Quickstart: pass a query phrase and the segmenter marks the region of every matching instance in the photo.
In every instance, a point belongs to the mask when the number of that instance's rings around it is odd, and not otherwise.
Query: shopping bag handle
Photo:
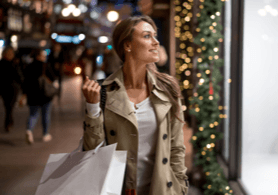
[[[78,152],[81,152],[82,151],[83,143],[83,135],[79,142],[79,146],[73,151],[70,153],[70,157],[71,157]],[[103,145],[105,141],[102,141],[95,149],[94,148],[92,153],[93,155],[97,153],[98,149]]]

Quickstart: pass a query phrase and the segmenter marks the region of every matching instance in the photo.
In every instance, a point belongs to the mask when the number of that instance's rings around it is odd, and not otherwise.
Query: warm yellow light
[[[201,38],[200,40],[201,42],[205,42],[205,38]]]
[[[215,19],[215,15],[211,15],[211,19]]]
[[[215,123],[214,121],[214,125],[217,126],[220,124],[216,121]]]
[[[209,29],[212,30],[215,28],[212,26],[210,26]]]
[[[191,59],[190,58],[186,58],[185,61],[186,63],[190,63],[191,61]]]
[[[209,96],[209,100],[213,100],[213,96]]]
[[[232,81],[232,79],[228,79],[228,83],[231,83]]]
[[[206,155],[206,152],[204,151],[202,151],[202,155]]]
[[[223,106],[219,106],[219,108],[218,106],[219,110],[223,110]]]
[[[174,19],[176,21],[180,21],[180,16],[175,16]]]
[[[203,51],[207,49],[206,48],[204,45],[202,48]]]
[[[182,10],[181,6],[178,6],[174,9],[178,12],[180,12]]]
[[[199,13],[197,13],[196,16],[199,17],[202,15]]]
[[[197,51],[199,53],[201,53],[202,52],[201,48],[198,48]]]
[[[211,185],[208,185],[208,189],[211,189]]]
[[[180,46],[181,49],[184,49],[185,48],[185,44],[183,43],[181,43]]]
[[[197,140],[197,137],[195,136],[192,137],[193,140]]]
[[[190,17],[188,16],[183,19],[187,22],[191,21],[190,20]]]
[[[217,23],[215,22],[212,23],[213,26],[217,26]]]
[[[203,131],[205,129],[203,127],[199,127],[199,131]]]
[[[75,67],[74,70],[75,74],[79,74],[77,75],[81,74],[82,69],[79,67]]]
[[[198,58],[198,62],[201,63],[202,62],[202,58]]]
[[[196,32],[200,32],[200,28],[196,28]]]
[[[200,108],[195,108],[195,111],[198,112],[200,111]]]
[[[189,81],[187,80],[186,80],[182,83],[185,85],[189,85]]]
[[[192,75],[191,74],[191,71],[187,70],[186,72],[185,70],[185,75],[188,76]]]
[[[188,109],[187,108],[184,104],[182,107],[183,112],[184,111]]]
[[[201,96],[200,95],[199,100],[203,100],[203,96]]]
[[[230,189],[229,186],[225,186],[227,187],[224,189],[229,190]]]
[[[216,12],[216,15],[219,16],[222,14],[220,12]]]
[[[205,7],[202,5],[200,5],[199,8],[202,9]]]
[[[219,42],[223,42],[223,39],[221,38],[220,37]]]
[[[210,74],[210,70],[206,70],[205,72],[206,74]]]
[[[211,137],[211,139],[215,139],[215,135],[213,134],[209,137]]]
[[[201,77],[201,73],[197,73],[197,77]]]
[[[211,127],[209,128],[213,128],[214,126],[215,125],[211,123],[209,126]]]
[[[213,60],[213,57],[211,56],[209,56],[209,60]]]
[[[188,12],[185,8],[182,12],[183,14],[187,14]]]
[[[193,48],[192,47],[188,47],[187,50],[188,52],[192,52],[193,50]]]
[[[218,58],[219,60],[219,56],[217,55],[213,57],[217,60]]]
[[[209,176],[210,174],[210,172],[206,172],[206,175]],[[210,187],[212,186],[210,185],[209,185]]]
[[[214,145],[216,144],[212,143],[210,144],[212,148],[216,146]]]
[[[188,67],[188,65],[186,64],[181,65],[185,68],[183,69],[187,69]]]

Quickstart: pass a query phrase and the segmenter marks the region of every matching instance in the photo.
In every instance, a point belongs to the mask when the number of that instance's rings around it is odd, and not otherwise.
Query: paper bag
[[[117,143],[103,147],[100,145],[94,150],[79,152],[76,150],[70,153],[51,154],[48,160],[35,195],[121,195],[123,181],[126,163],[127,151],[116,151]]]

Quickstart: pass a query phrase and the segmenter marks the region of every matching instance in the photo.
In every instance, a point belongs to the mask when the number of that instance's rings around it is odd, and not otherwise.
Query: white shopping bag
[[[82,138],[78,149],[70,153],[51,154],[48,160],[35,195],[121,195],[123,181],[126,164],[127,151],[116,151],[117,143],[103,147],[99,147],[103,144],[103,142],[94,150],[82,152],[78,152],[84,143]]]

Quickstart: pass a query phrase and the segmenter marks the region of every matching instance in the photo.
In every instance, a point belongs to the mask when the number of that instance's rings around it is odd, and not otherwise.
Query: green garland
[[[217,132],[216,128],[224,116],[220,113],[221,106],[217,105],[220,99],[219,92],[221,88],[218,84],[223,78],[219,69],[223,64],[223,59],[219,59],[219,42],[223,42],[223,36],[221,33],[222,27],[220,23],[220,17],[221,9],[224,4],[224,2],[220,0],[200,0],[201,3],[199,7],[201,11],[197,14],[198,18],[198,27],[196,30],[199,34],[194,39],[194,43],[201,47],[197,50],[200,55],[198,59],[197,67],[199,71],[198,77],[200,78],[197,88],[197,92],[189,99],[191,104],[189,113],[196,116],[198,128],[198,132],[192,137],[192,143],[197,152],[194,164],[202,167],[206,175],[206,182],[204,186],[204,195],[230,195],[233,193],[229,186],[228,182],[223,173],[223,171],[217,161],[216,156],[215,145],[216,141],[223,138],[223,133]]]

